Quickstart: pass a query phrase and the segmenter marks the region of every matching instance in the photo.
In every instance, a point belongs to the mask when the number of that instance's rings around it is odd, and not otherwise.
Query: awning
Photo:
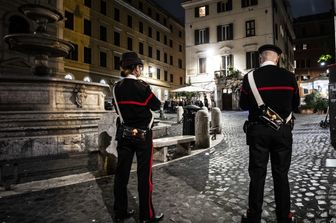
[[[170,91],[173,92],[177,93],[180,92],[211,92],[211,90],[208,90],[200,87],[194,86],[187,86],[185,87],[180,88]]]

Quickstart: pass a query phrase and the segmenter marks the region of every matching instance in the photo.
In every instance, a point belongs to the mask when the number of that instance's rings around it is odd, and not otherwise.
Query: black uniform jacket
[[[143,129],[147,129],[152,121],[153,116],[150,110],[159,110],[161,103],[159,99],[155,96],[151,90],[149,85],[145,82],[139,79],[137,79],[132,75],[128,75],[131,77],[127,77],[122,80],[117,82],[115,86],[115,94],[122,117],[125,125],[130,126],[137,128]]]
[[[297,83],[294,74],[290,72],[285,69],[278,67],[274,65],[266,65],[259,68],[254,71],[254,79],[259,92],[264,103],[280,115],[284,120],[293,111],[297,110],[300,103],[299,91]],[[249,121],[258,121],[258,117],[260,114],[257,104],[250,87],[248,80],[247,75],[245,75],[243,80],[243,84],[241,89],[240,102],[239,101],[240,107],[244,110],[249,110]]]

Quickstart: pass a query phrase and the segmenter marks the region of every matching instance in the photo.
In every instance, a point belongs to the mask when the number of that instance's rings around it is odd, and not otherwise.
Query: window
[[[195,45],[203,44],[208,43],[209,43],[209,28],[203,28],[205,29],[195,30]]]
[[[73,43],[72,43],[74,46],[74,50],[70,52],[70,54],[66,57],[67,59],[76,60],[77,62],[78,58],[78,45]]]
[[[183,83],[183,77],[180,77],[180,85],[184,84]]]
[[[165,26],[167,26],[167,21],[165,17],[163,20],[164,27]]]
[[[142,33],[143,33],[143,23],[141,22],[139,22],[139,32]]]
[[[71,73],[67,73],[64,77],[64,79],[69,80],[74,80],[75,78],[73,74]]]
[[[160,50],[157,50],[156,52],[156,56],[157,60],[161,61],[160,60]]]
[[[173,42],[170,38],[169,43],[169,45],[172,49],[173,45]]]
[[[148,57],[152,58],[152,47],[150,46],[148,46]]]
[[[106,0],[101,0],[100,3],[100,12],[105,15],[106,15]]]
[[[307,44],[303,44],[302,47],[303,50],[307,50]]]
[[[120,33],[118,32],[114,32],[114,45],[119,46],[120,46]]]
[[[278,24],[275,24],[274,28],[275,30],[274,29],[275,33],[275,39],[278,40]]]
[[[228,11],[232,10],[232,0],[223,0],[225,1],[221,1],[217,3],[217,12],[219,13]]]
[[[248,20],[250,21],[246,21],[246,37],[255,36],[255,20]]]
[[[128,15],[127,18],[127,23],[128,27],[132,28],[133,24],[132,23],[132,16]]]
[[[241,6],[242,8],[251,6],[256,5],[258,4],[258,0],[241,0]]]
[[[102,84],[107,84],[107,81],[105,79],[102,79],[98,82]]]
[[[84,63],[91,64],[91,48],[85,47],[84,48]]]
[[[164,53],[164,63],[168,63],[168,57],[167,53]]]
[[[86,19],[84,19],[84,34],[90,36],[91,36],[91,21]]]
[[[152,17],[152,9],[150,8],[148,8],[148,16],[151,17]]]
[[[151,37],[152,37],[152,28],[150,27],[148,27],[148,36]]]
[[[100,52],[100,66],[105,67],[107,66],[107,54],[104,52]]]
[[[179,45],[179,52],[182,52],[182,45]]]
[[[225,75],[228,76],[229,72],[229,69],[233,67],[234,63],[233,62],[233,55],[229,54],[231,55],[226,55],[222,56],[221,69],[225,71]]]
[[[182,38],[182,33],[183,32],[179,31],[179,37]]]
[[[66,17],[65,24],[65,28],[67,28],[73,30],[74,28],[74,14],[70,12],[66,11],[65,12],[65,19]]]
[[[160,80],[160,70],[161,69],[157,68],[157,79]]]
[[[139,1],[138,6],[140,11],[143,11],[143,3]]]
[[[201,73],[206,73],[206,58],[199,58],[199,73],[200,73],[203,74]]]
[[[148,74],[151,79],[152,77],[152,72],[153,70],[152,66],[148,66]]]
[[[114,8],[114,20],[116,21],[120,21],[120,10],[116,8]]]
[[[165,34],[164,39],[164,44],[167,45],[167,36]]]
[[[168,71],[164,71],[164,81],[168,81]]]
[[[89,76],[85,76],[83,79],[83,81],[88,82],[92,82],[92,80]]]
[[[231,24],[233,23],[229,24],[217,26],[217,41],[233,40],[233,24]]]
[[[209,15],[209,6],[207,5],[203,6],[197,7],[195,9],[195,17],[203,17]]]
[[[84,5],[88,7],[91,7],[91,0],[84,0]]]
[[[246,52],[246,69],[250,69],[259,67],[259,55],[257,51],[252,51],[254,52]]]
[[[170,65],[173,65],[173,56],[170,56]]]
[[[170,82],[173,83],[173,74],[170,74]]]
[[[160,32],[158,30],[156,33],[156,40],[159,41],[160,41]]]
[[[156,21],[159,22],[160,22],[160,16],[157,12],[156,14]]]
[[[114,56],[114,69],[116,70],[120,70],[120,57],[118,56]]]
[[[102,26],[100,26],[100,40],[105,41],[107,41],[107,31],[106,27]]]
[[[178,67],[182,69],[182,59],[178,59]]]
[[[143,55],[144,53],[144,47],[143,43],[139,42],[139,54]]]
[[[132,38],[128,37],[127,40],[127,49],[129,50],[133,50],[133,42]]]

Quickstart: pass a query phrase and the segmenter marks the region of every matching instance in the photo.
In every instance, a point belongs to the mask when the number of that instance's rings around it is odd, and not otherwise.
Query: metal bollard
[[[204,110],[200,110],[196,113],[195,124],[195,134],[196,140],[195,144],[196,148],[208,148],[210,145],[209,125],[209,121],[208,112]]]

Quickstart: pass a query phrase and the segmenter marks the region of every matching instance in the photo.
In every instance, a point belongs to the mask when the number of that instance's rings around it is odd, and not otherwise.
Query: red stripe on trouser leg
[[[153,215],[152,202],[152,193],[153,189],[152,184],[152,163],[153,147],[153,143],[152,141],[151,151],[149,169],[149,193],[148,197],[149,207],[149,215],[150,219],[153,218],[154,213]]]

